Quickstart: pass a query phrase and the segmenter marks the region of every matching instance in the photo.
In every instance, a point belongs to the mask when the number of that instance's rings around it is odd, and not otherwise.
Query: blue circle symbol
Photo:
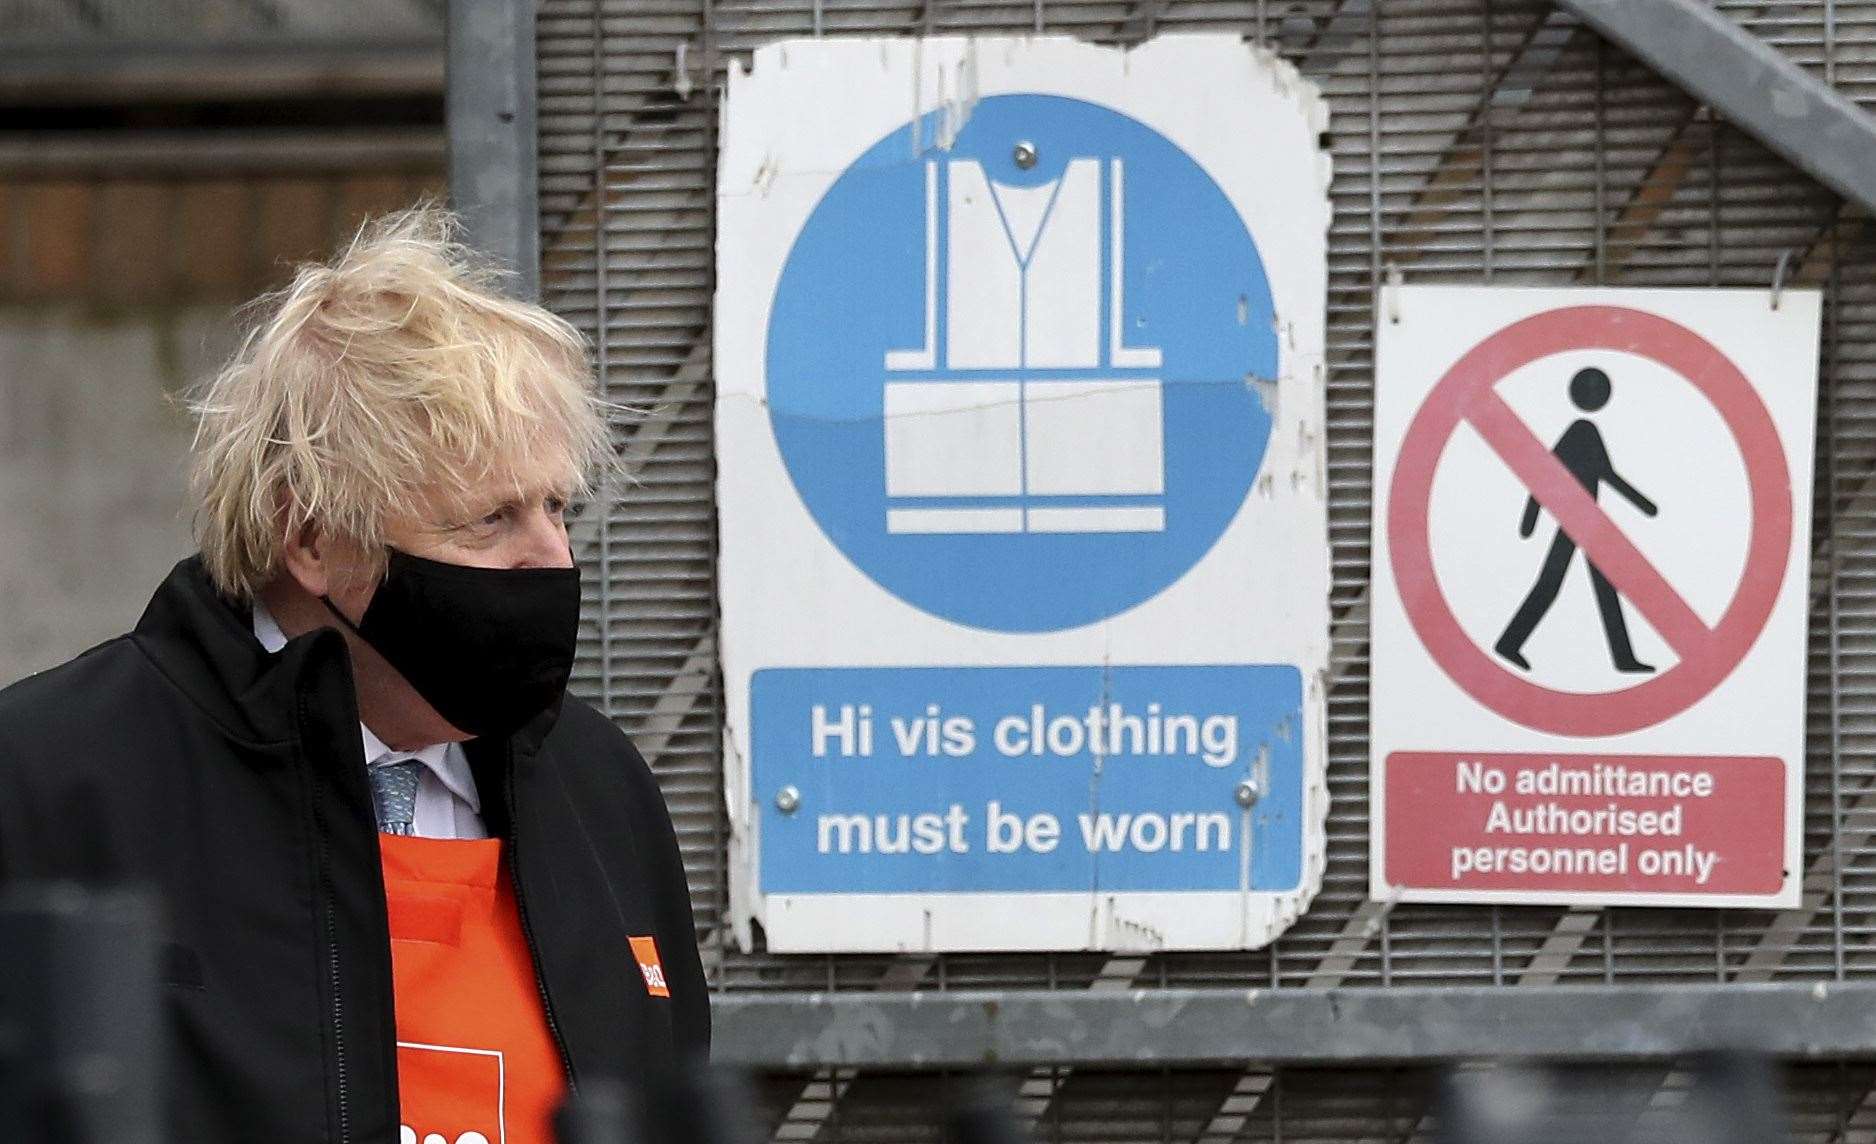
[[[907,603],[959,624],[998,631],[1037,632],[1077,627],[1116,615],[1159,594],[1197,564],[1218,540],[1246,498],[1266,453],[1279,354],[1273,303],[1260,253],[1231,201],[1191,157],[1156,131],[1106,107],[1063,97],[1023,94],[984,97],[953,133],[939,112],[918,119],[879,141],[837,178],[799,232],[779,278],[766,339],[767,392],[772,424],[787,471],[820,529],[867,576]]]

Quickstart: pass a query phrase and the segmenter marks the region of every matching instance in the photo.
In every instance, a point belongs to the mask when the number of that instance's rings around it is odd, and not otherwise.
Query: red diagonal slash
[[[1403,437],[1388,488],[1387,539],[1393,578],[1407,618],[1436,663],[1468,695],[1506,719],[1552,734],[1576,737],[1622,734],[1660,723],[1707,697],[1752,651],[1778,602],[1793,549],[1793,483],[1778,428],[1751,383],[1735,364],[1699,334],[1658,314],[1623,306],[1585,305],[1542,311],[1503,327],[1462,355],[1426,396]],[[1600,348],[1649,358],[1689,383],[1708,400],[1726,425],[1745,465],[1749,495],[1747,560],[1730,602],[1711,630],[1495,392],[1496,384],[1519,368],[1557,353]],[[1462,628],[1437,579],[1432,560],[1429,509],[1434,473],[1453,433],[1461,422],[1471,425],[1627,600],[1632,603],[1680,657],[1675,665],[1630,686],[1595,694],[1560,691],[1513,672]]]
[[[1711,638],[1712,631],[1576,479],[1494,391],[1487,389],[1471,395],[1464,417],[1596,567],[1635,606],[1682,660],[1694,658]]]

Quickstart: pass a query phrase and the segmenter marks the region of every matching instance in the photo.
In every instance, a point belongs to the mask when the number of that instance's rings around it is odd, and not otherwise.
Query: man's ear
[[[330,546],[325,535],[313,523],[308,522],[287,529],[282,549],[282,567],[304,592],[316,598],[328,596],[332,588],[334,568]]]

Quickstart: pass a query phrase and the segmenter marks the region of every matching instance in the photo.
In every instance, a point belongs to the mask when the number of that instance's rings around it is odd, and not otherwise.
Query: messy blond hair
[[[301,265],[290,285],[253,303],[260,317],[228,364],[190,402],[198,418],[192,453],[197,538],[209,576],[232,599],[251,599],[278,571],[286,538],[310,526],[375,556],[382,553],[388,523],[436,513],[438,504],[470,508],[473,494],[495,480],[518,493],[554,486],[574,495],[587,495],[611,459],[604,401],[598,396],[581,336],[571,325],[540,307],[506,298],[497,289],[502,275],[462,245],[453,215],[424,204],[368,222],[331,263]]]

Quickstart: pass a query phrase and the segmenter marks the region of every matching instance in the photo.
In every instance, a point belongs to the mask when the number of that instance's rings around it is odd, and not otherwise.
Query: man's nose
[[[568,536],[563,519],[557,514],[551,513],[543,506],[536,506],[527,513],[521,548],[515,567],[552,568],[567,568],[573,565]]]

